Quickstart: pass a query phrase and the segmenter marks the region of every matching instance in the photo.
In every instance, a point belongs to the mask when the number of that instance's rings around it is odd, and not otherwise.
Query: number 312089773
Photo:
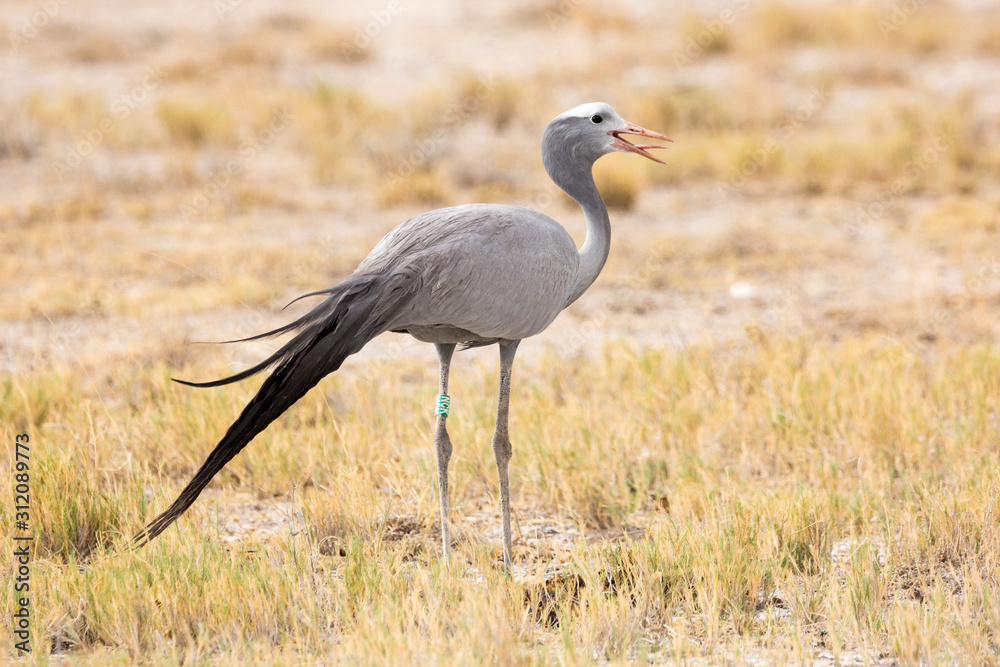
[[[30,449],[28,443],[30,437],[24,433],[16,435],[15,472],[14,476],[15,486],[15,522],[27,522],[29,518],[30,492],[29,453]],[[18,523],[18,528],[23,524]]]

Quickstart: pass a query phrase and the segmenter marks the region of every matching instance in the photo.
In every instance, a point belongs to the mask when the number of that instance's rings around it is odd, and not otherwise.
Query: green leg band
[[[451,398],[446,394],[439,394],[437,397],[435,415],[447,417],[449,415]]]

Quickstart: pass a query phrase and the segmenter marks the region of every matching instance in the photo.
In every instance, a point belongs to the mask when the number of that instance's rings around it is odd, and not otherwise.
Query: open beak
[[[645,144],[633,145],[620,135],[627,134],[651,138],[663,141],[672,142],[672,139],[664,135],[644,128],[627,121],[627,127],[624,129],[612,130],[608,132],[614,139],[613,146],[619,150],[627,152],[633,152],[661,164],[667,164],[645,151],[651,149],[661,149],[667,147],[660,145],[649,145]]]

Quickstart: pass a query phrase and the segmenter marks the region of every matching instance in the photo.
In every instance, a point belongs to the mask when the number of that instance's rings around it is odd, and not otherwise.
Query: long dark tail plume
[[[265,360],[254,366],[238,373],[218,380],[203,382],[194,382],[176,379],[174,381],[188,386],[206,388],[221,386],[243,380],[279,363],[300,348],[304,341],[314,336],[330,324],[328,320],[337,314],[337,307],[343,301],[349,301],[369,295],[373,287],[373,277],[357,277],[353,276],[335,287],[304,295],[293,302],[306,297],[326,293],[331,295],[318,306],[298,319],[273,330],[245,338],[226,341],[222,343],[233,343],[246,342],[278,336],[293,331],[301,330],[302,332]]]
[[[254,341],[277,336],[290,331],[297,330],[316,321],[324,312],[322,306],[314,309],[299,319],[284,325],[276,329],[244,338],[224,341],[217,341],[217,344],[227,344]],[[337,301],[344,296],[351,293],[351,288],[357,286],[353,277],[342,283],[330,288],[323,289],[298,296],[282,308],[283,311],[295,303],[306,298],[325,294],[334,296],[328,297],[327,301]],[[191,386],[210,386],[202,384],[187,382],[177,381]]]
[[[338,369],[348,356],[360,350],[367,342],[390,327],[395,316],[405,307],[419,287],[419,277],[401,270],[387,275],[351,278],[341,284],[345,288],[335,293],[307,315],[294,323],[302,330],[275,354],[251,369],[214,382],[185,384],[210,387],[237,381],[274,365],[274,370],[174,502],[133,538],[134,545],[140,547],[154,539],[189,508],[215,475],[257,435],[328,374]]]

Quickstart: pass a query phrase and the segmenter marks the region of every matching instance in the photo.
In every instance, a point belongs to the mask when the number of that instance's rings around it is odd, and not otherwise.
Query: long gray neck
[[[546,169],[553,181],[580,205],[584,212],[586,221],[586,239],[579,251],[579,271],[576,283],[566,305],[573,303],[586,291],[599,275],[608,257],[610,248],[610,223],[607,209],[594,181],[592,173],[593,160],[581,159],[581,156],[570,154],[557,157],[543,145],[543,159]]]

